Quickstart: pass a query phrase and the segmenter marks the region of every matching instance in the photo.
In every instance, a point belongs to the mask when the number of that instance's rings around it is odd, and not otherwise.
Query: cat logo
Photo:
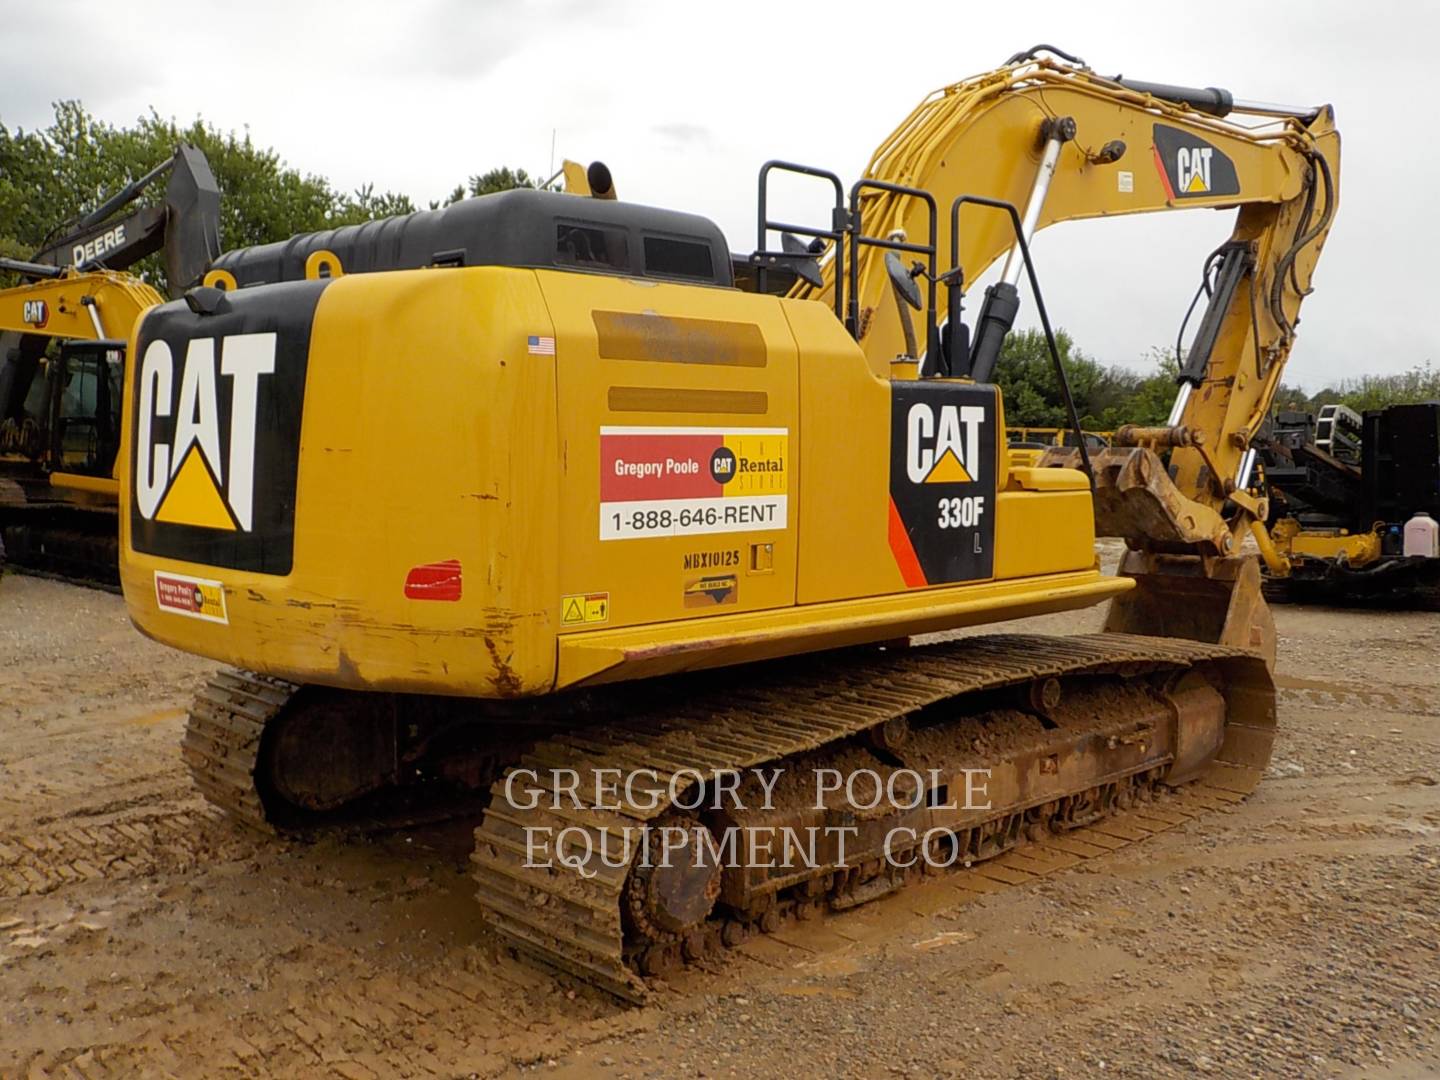
[[[939,380],[912,381],[892,381],[887,540],[902,580],[908,588],[987,579],[993,576],[995,515],[992,511],[997,486],[999,397],[996,387]]]
[[[942,404],[937,411],[931,404],[921,401],[911,405],[906,418],[906,470],[910,483],[973,483],[973,471],[978,464],[981,433],[986,411],[983,406]]]
[[[1187,194],[1199,194],[1208,193],[1211,189],[1211,159],[1214,151],[1212,147],[1206,146],[1182,147],[1177,150],[1176,173],[1178,180],[1178,189]]]
[[[1156,123],[1153,128],[1153,154],[1159,177],[1167,199],[1178,202],[1190,198],[1205,198],[1238,194],[1240,190],[1239,179],[1234,162],[1223,150],[1190,131],[1169,125]]]
[[[293,572],[301,438],[312,326],[320,299],[336,278],[277,284],[262,290],[232,290],[214,312],[201,313],[182,300],[160,305],[144,315],[127,369],[126,406],[130,454],[125,469],[130,548],[161,559],[270,575],[285,575]]]
[[[158,339],[150,342],[144,353],[138,379],[138,420],[135,448],[135,505],[143,520],[215,530],[248,532],[252,528],[257,405],[261,380],[275,373],[276,333],[253,333],[220,338],[193,338],[188,343],[175,397],[176,365],[170,344]],[[221,394],[228,402],[229,432],[221,433]],[[174,430],[168,443],[158,436],[165,426]],[[221,453],[228,435],[228,452]]]
[[[24,300],[22,316],[23,321],[37,328],[43,328],[48,322],[48,306],[45,300]]]

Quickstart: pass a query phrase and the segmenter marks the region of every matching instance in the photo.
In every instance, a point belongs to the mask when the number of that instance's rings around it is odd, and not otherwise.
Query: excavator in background
[[[1287,573],[1265,573],[1264,595],[1271,601],[1440,610],[1440,556],[1406,553],[1405,526],[1418,513],[1440,520],[1440,402],[1394,405],[1360,414],[1341,404],[1323,404],[1317,415],[1297,410],[1280,410],[1258,439],[1264,493],[1269,502],[1268,532],[1289,564]]]
[[[644,997],[648,979],[764,931],[893,893],[917,876],[921,851],[967,865],[1079,828],[1181,784],[1232,802],[1259,782],[1275,733],[1274,630],[1245,537],[1270,550],[1265,500],[1250,493],[1251,439],[1269,408],[1338,198],[1339,142],[1331,108],[1242,102],[1226,92],[1102,76],[1068,54],[1043,46],[928,97],[883,144],[855,184],[823,168],[772,160],[760,170],[756,251],[738,257],[705,217],[621,202],[602,166],[564,194],[520,190],[222,255],[199,288],[146,314],[135,331],[123,429],[121,573],[129,613],[146,636],[226,664],[192,704],[183,755],[208,800],[255,829],[303,832],[336,820],[406,819],[445,796],[480,800],[474,860],[480,915],[513,948],[631,1000]],[[1119,430],[1110,447],[1089,447],[1077,422],[1028,243],[1036,230],[1073,219],[1190,209],[1232,210],[1234,229],[1207,261],[1209,300],[1165,426]],[[1044,329],[1075,438],[1032,463],[1007,453],[1004,405],[991,377],[1025,280]],[[1077,636],[979,635],[919,646],[911,638],[1110,602],[1105,633]],[[806,225],[769,216],[769,180],[787,172],[825,192],[824,218]],[[1095,555],[1096,531],[1128,543],[1120,574],[1102,574]],[[967,290],[999,260],[1002,272],[967,318]],[[732,845],[782,834],[810,842],[803,859],[776,843]],[[977,769],[987,777],[985,805],[961,796]],[[655,858],[673,840],[697,857]]]
[[[29,261],[0,258],[0,271],[17,275],[22,283],[0,291],[0,560],[88,583],[118,586],[118,482],[115,473],[126,349],[131,332],[145,311],[165,300],[151,285],[125,271],[150,254],[163,252],[172,297],[198,282],[219,251],[219,191],[204,154],[184,144],[171,157],[87,214],[63,227]],[[163,200],[129,210],[161,177],[168,177]]]

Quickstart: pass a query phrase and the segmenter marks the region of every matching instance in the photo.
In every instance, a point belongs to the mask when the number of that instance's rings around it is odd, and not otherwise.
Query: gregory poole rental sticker
[[[228,624],[223,585],[218,581],[199,578],[157,570],[154,574],[155,592],[157,604],[161,610],[215,622]]]
[[[788,428],[609,427],[601,427],[599,532],[601,541],[651,537],[780,529],[786,528],[789,457]]]

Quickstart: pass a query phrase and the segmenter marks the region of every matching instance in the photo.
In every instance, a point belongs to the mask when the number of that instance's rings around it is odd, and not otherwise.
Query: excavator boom
[[[941,89],[921,103],[874,153],[862,182],[852,189],[850,225],[874,237],[932,238],[930,247],[957,253],[946,282],[954,294],[941,312],[930,290],[929,325],[949,321],[943,345],[917,357],[904,304],[888,302],[895,282],[878,246],[851,245],[846,320],[877,372],[889,366],[990,380],[1006,333],[1015,320],[1025,254],[1007,216],[972,204],[975,195],[1018,208],[1023,239],[1050,225],[1088,218],[1200,208],[1237,210],[1232,235],[1209,256],[1204,273],[1208,305],[1180,368],[1174,409],[1163,427],[1123,429],[1111,449],[1055,448],[1042,457],[1041,466],[1086,469],[1094,479],[1097,534],[1124,538],[1132,552],[1124,569],[1142,588],[1114,605],[1131,613],[1113,628],[1143,634],[1176,625],[1163,594],[1185,586],[1209,595],[1188,635],[1258,646],[1253,630],[1267,623],[1254,570],[1225,562],[1252,533],[1273,574],[1286,568],[1265,530],[1265,505],[1249,492],[1255,457],[1249,443],[1266,416],[1294,341],[1300,308],[1338,204],[1339,138],[1329,106],[1292,107],[1237,101],[1229,92],[1109,78],[1031,52],[996,71]],[[1006,264],[975,318],[974,338],[954,332],[964,288],[1001,257]],[[833,302],[842,258],[822,261],[818,284],[798,281],[791,294]],[[913,196],[926,191],[948,214]],[[1164,582],[1145,577],[1164,570]]]

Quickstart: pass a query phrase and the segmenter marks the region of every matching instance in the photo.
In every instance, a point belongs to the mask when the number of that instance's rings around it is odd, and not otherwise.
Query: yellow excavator
[[[125,271],[150,254],[162,252],[174,297],[198,281],[219,252],[219,191],[203,152],[182,144],[174,155],[105,200],[92,211],[63,226],[28,261],[0,257],[0,271],[18,277],[20,283],[0,290],[0,560],[80,581],[113,586],[118,584],[117,468],[125,350],[142,313],[165,300],[148,282]],[[163,196],[146,205],[134,206],[161,177],[166,179]]]
[[[1298,410],[1280,410],[1257,441],[1263,470],[1263,489],[1270,504],[1269,532],[1286,563],[1283,573],[1268,572],[1263,583],[1267,601],[1428,610],[1440,610],[1440,553],[1404,540],[1410,521],[1440,518],[1440,402],[1393,404],[1361,415],[1339,403],[1321,405],[1317,416]]]
[[[881,146],[856,184],[817,168],[773,161],[760,171],[757,251],[737,258],[708,219],[619,201],[603,166],[563,194],[523,190],[222,255],[200,288],[145,315],[134,338],[122,453],[122,580],[131,618],[148,637],[226,663],[193,702],[183,753],[204,795],[242,823],[298,831],[344,818],[410,820],[447,797],[479,799],[474,866],[482,918],[514,948],[629,999],[644,997],[647,978],[822,909],[841,910],[904,887],[920,850],[969,865],[1041,836],[1089,825],[1161,788],[1199,779],[1233,793],[1251,790],[1268,761],[1275,722],[1273,628],[1244,539],[1268,548],[1263,501],[1249,493],[1249,442],[1275,390],[1338,198],[1339,141],[1330,108],[1244,103],[1227,92],[1106,77],[1044,46],[928,97]],[[1007,454],[1003,402],[990,378],[1023,283],[1053,340],[1028,243],[1037,229],[1078,218],[1198,208],[1238,210],[1232,234],[1209,259],[1210,297],[1166,426],[1120,430],[1110,447],[1090,449],[1080,431],[1035,462]],[[969,636],[913,647],[910,637],[1111,603],[1105,634]],[[769,179],[787,171],[817,185],[829,211],[809,226],[769,216]],[[742,859],[699,855],[775,830],[815,840],[804,859],[754,845]],[[1095,533],[1127,540],[1120,574],[1100,572]],[[1003,269],[971,313],[966,290],[998,259]],[[653,858],[655,838],[688,842],[696,858]]]

